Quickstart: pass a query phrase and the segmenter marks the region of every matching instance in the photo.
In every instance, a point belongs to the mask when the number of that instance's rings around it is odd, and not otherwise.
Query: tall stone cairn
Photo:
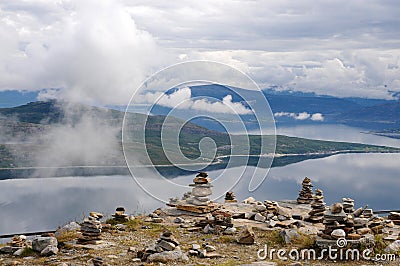
[[[313,200],[311,204],[312,209],[309,213],[309,221],[315,223],[320,223],[323,221],[324,217],[324,213],[326,209],[325,206],[326,205],[324,201],[323,191],[319,189],[316,189],[315,196],[314,194]]]
[[[297,203],[300,204],[309,204],[312,202],[313,198],[312,188],[313,186],[311,182],[311,179],[307,177],[306,176],[302,182],[302,188],[297,199]]]
[[[186,199],[186,202],[194,205],[201,206],[206,206],[210,203],[210,199],[209,197],[212,193],[211,189],[212,185],[210,184],[211,180],[208,176],[208,174],[203,172],[200,172],[193,180],[193,184],[189,184],[189,186],[193,187],[191,192],[191,196]]]

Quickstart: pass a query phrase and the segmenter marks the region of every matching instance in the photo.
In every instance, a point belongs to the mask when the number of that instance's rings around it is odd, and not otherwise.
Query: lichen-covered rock
[[[50,246],[57,247],[58,243],[57,239],[54,237],[37,237],[32,240],[32,249],[38,252],[42,252],[47,246]]]

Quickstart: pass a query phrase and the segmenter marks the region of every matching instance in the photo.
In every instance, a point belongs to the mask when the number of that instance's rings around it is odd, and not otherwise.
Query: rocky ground
[[[157,210],[148,216],[127,216],[123,219],[118,218],[102,219],[101,241],[95,241],[91,243],[79,244],[77,240],[82,237],[78,224],[69,224],[59,229],[55,234],[57,241],[57,250],[44,255],[33,249],[38,249],[36,242],[36,247],[32,248],[32,240],[21,238],[14,238],[14,244],[23,243],[23,251],[18,254],[0,254],[0,265],[131,265],[244,265],[248,264],[261,265],[324,265],[328,264],[349,265],[399,265],[399,261],[388,263],[384,263],[364,261],[357,262],[335,261],[282,261],[277,259],[260,261],[257,257],[257,251],[267,244],[269,248],[284,248],[288,250],[292,248],[316,248],[315,240],[319,231],[323,229],[323,223],[313,224],[303,221],[290,219],[278,222],[279,226],[273,225],[265,221],[257,221],[249,217],[236,218],[232,219],[234,229],[227,230],[224,226],[210,226],[200,227],[200,222],[211,218],[210,214],[198,214],[177,210],[174,206]],[[142,255],[148,249],[157,249],[155,245],[166,231],[180,244],[173,246],[172,251],[163,257],[150,261]],[[235,214],[254,214],[256,201],[244,203],[228,203],[219,205],[219,210]],[[279,206],[293,214],[304,217],[311,209],[310,205],[287,202],[278,202]],[[376,241],[375,252],[383,252],[387,245],[393,242],[382,240],[387,235],[394,235],[400,231],[396,224],[391,230],[374,236]],[[246,244],[240,243],[240,239],[243,235],[243,228],[250,228],[254,236],[244,236],[244,242],[251,240]],[[158,253],[154,250],[148,254]],[[15,251],[22,249],[15,247]],[[171,252],[175,252],[174,258]]]
[[[355,209],[354,199],[346,198],[327,207],[324,201],[323,191],[317,188],[313,194],[313,186],[309,178],[304,178],[297,201],[258,201],[250,197],[238,204],[233,192],[227,192],[224,203],[211,202],[209,197],[212,193],[210,179],[206,173],[199,173],[193,181],[191,192],[185,193],[181,199],[171,199],[167,207],[158,209],[146,216],[133,216],[125,213],[125,208],[119,206],[111,217],[103,217],[102,213],[92,212],[83,221],[70,223],[59,228],[56,232],[28,238],[23,235],[14,236],[8,243],[0,247],[0,265],[54,265],[61,266],[84,265],[243,265],[325,265],[329,264],[348,265],[399,265],[400,253],[400,213],[392,212],[386,217],[377,216],[367,207]]]

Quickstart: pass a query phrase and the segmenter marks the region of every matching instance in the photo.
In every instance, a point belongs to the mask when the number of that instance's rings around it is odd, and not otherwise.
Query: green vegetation
[[[250,158],[249,164],[256,164],[260,155],[270,154],[274,151],[275,139],[276,143],[275,158],[272,166],[281,166],[309,159],[324,157],[339,153],[393,152],[400,152],[400,149],[396,148],[352,143],[315,140],[285,136],[233,135],[210,130],[192,123],[169,117],[167,124],[164,116],[148,116],[141,114],[129,114],[126,124],[129,134],[124,134],[125,152],[130,153],[139,158],[148,154],[153,164],[169,166],[171,165],[164,152],[165,144],[172,143],[171,147],[176,147],[174,136],[164,136],[164,147],[161,142],[161,128],[167,132],[174,130],[179,130],[179,150],[170,150],[170,155],[175,162],[179,162],[180,151],[188,158],[192,159],[200,157],[199,142],[206,137],[210,138],[214,141],[217,148],[215,158],[212,150],[205,150],[210,154],[203,154],[204,163],[213,161],[223,166],[225,162],[223,158],[232,154],[239,155],[251,154],[255,156]],[[8,140],[9,144],[0,144],[0,168],[47,166],[52,165],[37,165],[35,159],[39,151],[47,150],[49,143],[45,141],[36,141],[35,136],[46,133],[55,125],[68,123],[72,125],[84,115],[95,117],[108,125],[118,128],[122,125],[123,112],[101,108],[78,105],[68,105],[68,109],[73,111],[65,118],[60,106],[67,103],[51,102],[36,102],[13,108],[6,108],[0,109],[0,115],[3,115],[2,121],[3,131],[2,140]],[[122,151],[122,144],[118,142],[121,132],[115,136],[115,148],[107,152],[101,162],[86,162],[87,165],[108,166],[122,166],[126,164]],[[14,174],[11,172],[2,171],[0,178],[6,178]],[[72,163],[67,161],[64,166],[82,165],[79,160]],[[142,137],[145,137],[146,149],[139,145]],[[23,176],[27,173],[19,173],[18,176]],[[13,136],[19,136],[14,141]],[[183,124],[182,129],[178,128]],[[266,147],[262,151],[261,147]]]

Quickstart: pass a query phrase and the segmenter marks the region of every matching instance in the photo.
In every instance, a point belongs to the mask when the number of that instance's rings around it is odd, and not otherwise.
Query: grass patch
[[[224,235],[219,237],[219,242],[222,243],[235,243],[236,241],[235,237],[231,236]]]
[[[383,236],[381,235],[375,235],[374,240],[375,238],[375,244],[373,249],[375,254],[381,254],[385,253],[384,249],[388,246],[387,245],[383,239]]]
[[[299,233],[299,237],[293,238],[291,242],[293,245],[300,249],[304,249],[315,248],[315,237],[313,236],[301,233]]]
[[[78,238],[79,236],[79,232],[74,230],[75,231],[67,231],[63,232],[56,237],[58,242],[61,244],[72,241]]]
[[[143,220],[139,219],[132,219],[134,220],[130,220],[124,223],[127,227],[128,231],[135,231],[139,229],[140,229],[140,228],[143,224]]]
[[[37,255],[37,252],[32,249],[28,247],[25,247],[21,254],[21,257],[26,257],[33,256]]]
[[[270,230],[272,231],[267,231],[260,234],[260,238],[264,240],[270,246],[277,246],[282,247],[286,245],[285,241],[279,233],[279,230]]]

